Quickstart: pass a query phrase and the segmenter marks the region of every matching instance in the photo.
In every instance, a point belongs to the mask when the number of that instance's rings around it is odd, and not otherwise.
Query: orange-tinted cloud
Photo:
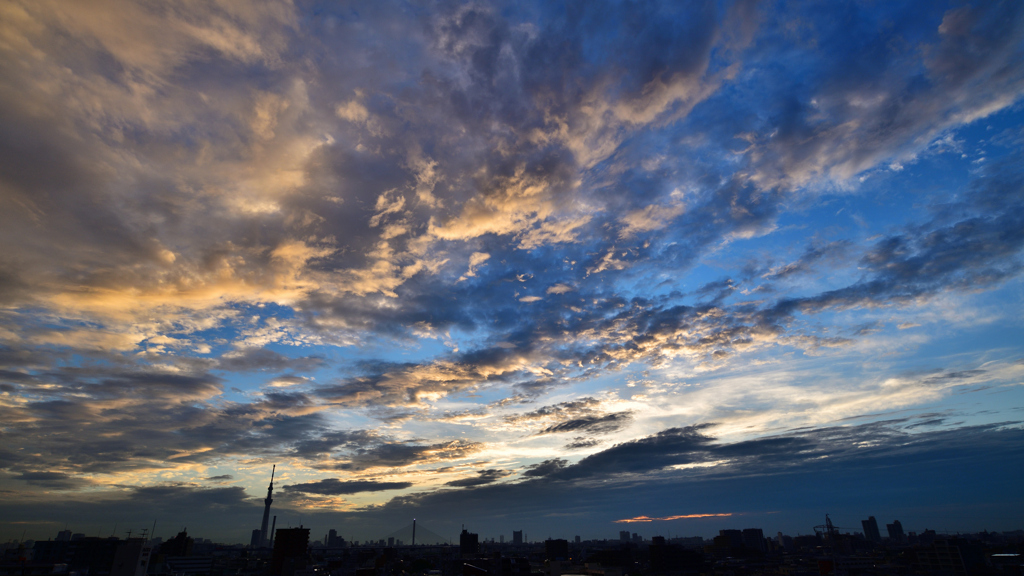
[[[665,521],[681,519],[690,519],[714,517],[728,517],[734,515],[731,513],[712,513],[708,514],[700,514],[678,515],[656,518],[646,516],[642,516],[626,519],[616,520],[615,523],[645,523],[655,521]]]

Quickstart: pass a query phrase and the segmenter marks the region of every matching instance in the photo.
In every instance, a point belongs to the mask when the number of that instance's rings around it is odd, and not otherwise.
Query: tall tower
[[[268,544],[268,527],[270,515],[270,510],[272,502],[273,480],[276,469],[276,465],[274,465],[272,471],[272,475],[268,489],[267,496],[265,500],[265,509],[263,515],[261,527],[260,538],[261,546],[266,547]]]

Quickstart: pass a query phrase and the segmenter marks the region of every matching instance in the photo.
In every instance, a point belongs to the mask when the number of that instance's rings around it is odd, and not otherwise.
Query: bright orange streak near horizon
[[[616,523],[643,523],[655,521],[664,521],[680,519],[706,518],[709,517],[728,517],[734,515],[731,513],[716,513],[712,514],[700,514],[680,515],[658,518],[653,518],[646,516],[640,516],[633,518],[613,521]]]

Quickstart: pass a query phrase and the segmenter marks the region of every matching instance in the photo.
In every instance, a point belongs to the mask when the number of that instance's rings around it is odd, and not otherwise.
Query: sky
[[[837,525],[857,532],[868,515],[915,530],[1024,529],[1024,280],[1024,2],[421,2],[0,0],[0,540],[53,537],[62,529],[103,536],[141,527],[245,544],[260,521],[272,465],[277,526],[312,526],[315,540],[332,527],[348,540],[380,539],[413,521],[451,538],[464,525],[484,538],[617,537],[619,530],[666,536],[710,536],[727,527],[809,534],[828,512]]]

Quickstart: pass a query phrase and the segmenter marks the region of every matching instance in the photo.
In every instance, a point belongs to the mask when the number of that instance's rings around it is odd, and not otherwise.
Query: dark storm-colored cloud
[[[607,449],[571,466],[552,465],[553,472],[518,483],[505,483],[397,497],[375,512],[399,518],[414,508],[422,516],[458,508],[460,515],[493,514],[504,509],[500,503],[516,502],[507,512],[528,522],[556,506],[561,512],[585,511],[600,503],[617,510],[663,510],[677,505],[689,510],[696,495],[707,507],[754,512],[778,511],[783,503],[793,509],[813,508],[830,501],[835,506],[836,491],[885,501],[891,507],[901,501],[926,503],[960,489],[938,479],[956,471],[962,482],[987,482],[1018,466],[1024,458],[1020,442],[1023,431],[1017,424],[967,427],[914,434],[899,431],[899,420],[859,426],[813,429],[747,442],[722,444],[699,430],[709,430],[708,425],[673,429]],[[1003,501],[1013,490],[1012,481],[1006,478],[989,486],[996,492],[979,491],[974,494],[979,500]],[[728,464],[683,470],[658,469],[671,464],[716,461],[728,459]],[[882,494],[872,488],[870,480],[891,482],[892,491]],[[856,503],[850,513],[860,514],[861,499],[843,500]],[[589,482],[595,478],[608,479],[618,475],[618,482]],[[640,452],[637,458],[627,456],[634,449]],[[1009,497],[1016,507],[1020,499]],[[831,480],[823,485],[822,476]]]
[[[369,480],[342,481],[334,478],[328,478],[317,481],[291,485],[287,485],[281,488],[285,491],[325,495],[340,495],[401,489],[412,487],[412,482],[384,482]]]
[[[90,484],[88,481],[64,473],[56,472],[25,472],[15,476],[16,479],[24,481],[32,485],[53,489],[66,490],[81,488]]]
[[[660,469],[670,465],[691,463],[703,460],[703,454],[713,442],[713,437],[705,435],[702,431],[711,428],[714,424],[701,424],[682,428],[671,428],[652,436],[616,445],[597,453],[585,457],[574,465],[566,467],[548,476],[549,478],[566,479],[621,473],[641,473],[647,471]]]
[[[556,404],[542,407],[532,411],[520,414],[507,416],[506,421],[512,423],[527,422],[552,418],[563,419],[590,413],[600,405],[600,401],[590,396],[577,399]]]
[[[582,437],[575,437],[573,441],[565,445],[565,448],[571,450],[575,450],[597,446],[601,443],[599,440]]]
[[[509,471],[496,469],[487,469],[477,471],[477,476],[472,476],[467,478],[455,480],[446,483],[445,486],[462,487],[471,487],[484,485],[493,483],[511,474]]]
[[[528,478],[537,477],[543,477],[549,475],[562,469],[567,465],[567,460],[559,458],[553,458],[530,466],[521,475]]]
[[[483,443],[461,440],[453,440],[432,444],[420,444],[400,442],[383,442],[367,447],[357,448],[316,466],[323,469],[358,471],[378,467],[402,467],[415,464],[455,460],[477,452],[483,448]]]
[[[333,452],[340,450],[351,450],[381,442],[381,436],[375,432],[364,430],[341,430],[339,431],[321,431],[299,441],[293,445],[293,449],[298,456],[309,459],[321,459],[329,456]]]
[[[171,373],[148,366],[143,362],[114,364],[100,363],[35,369],[34,360],[15,354],[7,359],[8,366],[19,367],[18,390],[28,401],[0,408],[7,423],[6,440],[27,449],[11,453],[2,466],[18,472],[32,472],[43,469],[61,473],[88,472],[114,473],[141,468],[172,466],[182,461],[205,462],[232,454],[281,454],[299,448],[309,457],[317,458],[310,441],[341,444],[340,438],[320,439],[319,435],[336,434],[325,429],[310,399],[301,393],[269,392],[249,403],[206,403],[221,393],[220,379],[206,373]],[[351,432],[347,440],[354,443],[368,438]],[[28,366],[16,361],[28,359]]]
[[[987,489],[967,492],[974,507],[997,501],[1004,511],[1020,507],[1012,474],[1024,460],[1020,425],[977,426],[913,434],[898,431],[899,421],[861,426],[808,429],[768,439],[766,457],[739,469],[719,466],[657,473],[645,472],[622,476],[620,471],[641,469],[617,456],[605,461],[623,463],[604,472],[592,467],[590,473],[619,476],[623,481],[581,485],[587,478],[580,476],[553,481],[547,477],[533,477],[522,483],[497,483],[397,497],[385,505],[345,514],[346,521],[387,533],[388,527],[404,525],[411,514],[456,526],[465,517],[485,518],[501,513],[504,522],[516,519],[529,530],[542,529],[532,523],[554,508],[564,513],[579,513],[596,523],[654,510],[689,510],[695,496],[710,508],[754,514],[773,512],[777,522],[785,522],[777,510],[841,509],[840,514],[860,515],[865,497],[881,509],[911,505],[927,506],[968,486],[984,485]],[[9,499],[0,502],[0,509],[6,518],[91,523],[113,509],[138,512],[138,525],[151,523],[153,514],[181,526],[208,512],[216,512],[205,521],[209,530],[223,529],[241,540],[258,519],[262,504],[238,487],[207,490],[181,486],[159,486],[143,489],[133,489],[94,503],[79,499],[38,502]],[[721,444],[704,434],[708,441],[680,442],[688,434],[677,429],[636,441],[647,454],[661,461],[675,461],[671,455],[690,454],[692,446],[709,450],[708,460],[719,460],[724,453],[747,457],[758,452],[751,443]],[[337,521],[337,512],[326,515],[306,509],[302,515],[329,524]],[[659,436],[671,438],[660,453],[651,449]],[[873,488],[879,482],[889,488],[881,493]],[[779,438],[795,438],[800,442],[774,442]],[[571,466],[552,466],[556,473]],[[847,495],[837,504],[836,492]],[[779,459],[784,453],[800,457]],[[376,531],[360,537],[377,537]],[[952,475],[956,483],[945,482]],[[807,450],[812,443],[821,447]]]
[[[219,480],[232,480],[235,478],[230,474],[225,474],[223,475],[219,475],[205,478],[204,480],[210,481]]]
[[[633,420],[633,412],[618,412],[599,416],[590,416],[568,420],[548,427],[542,430],[537,434],[546,434],[570,432],[578,433],[583,432],[594,434],[601,434],[610,433],[621,429]]]

